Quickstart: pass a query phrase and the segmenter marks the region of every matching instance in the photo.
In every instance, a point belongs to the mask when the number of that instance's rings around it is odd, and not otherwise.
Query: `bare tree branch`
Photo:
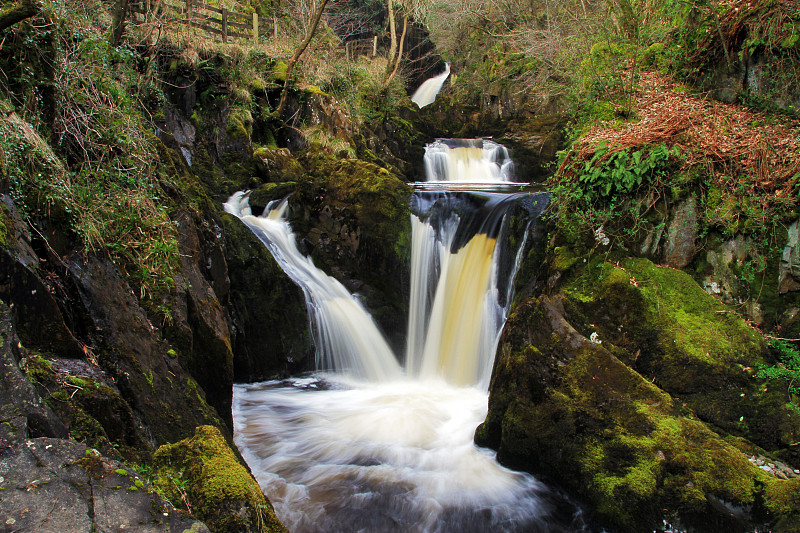
[[[33,0],[22,0],[21,2],[11,7],[0,12],[0,32],[11,26],[21,21],[34,16],[40,12],[40,6]]]

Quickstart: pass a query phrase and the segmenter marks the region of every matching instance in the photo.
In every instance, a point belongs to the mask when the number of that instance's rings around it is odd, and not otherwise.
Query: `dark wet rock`
[[[45,436],[52,437],[66,437],[66,428],[41,398],[20,368],[20,362],[24,356],[11,317],[11,311],[0,301],[0,384],[0,441],[6,445],[33,437]]]
[[[82,347],[67,326],[59,306],[50,289],[31,268],[19,261],[10,253],[4,249],[0,249],[0,299],[6,301],[12,310],[15,323],[19,325],[19,335],[26,345],[72,357],[80,357],[84,355]]]
[[[407,310],[405,299],[408,292],[408,259],[410,255],[410,214],[409,205],[412,189],[395,175],[375,165],[359,160],[337,160],[317,158],[307,163],[311,173],[297,184],[296,191],[290,199],[290,219],[292,226],[318,266],[341,282],[350,290],[360,293],[375,319],[397,348],[402,347]]]
[[[303,293],[282,271],[262,242],[238,218],[225,214],[220,218],[223,229],[223,250],[229,268],[230,280],[229,308],[231,320],[231,338],[234,357],[234,378],[239,381],[253,381],[286,374],[290,371],[307,370],[311,368],[313,351]]]
[[[294,192],[296,185],[294,182],[279,183],[281,184],[271,183],[265,184],[252,191],[249,197],[249,202],[253,214],[257,216],[261,215],[270,202],[283,199],[287,197]]]
[[[510,148],[512,158],[515,164],[515,180],[541,182],[552,172],[552,164],[556,159],[556,152],[562,148],[564,127],[566,123],[565,117],[561,115],[537,115],[529,113],[525,119],[512,120],[508,125],[508,131],[500,136],[496,140]]]
[[[177,296],[170,306],[173,323],[164,328],[180,358],[184,361],[187,369],[205,392],[208,403],[215,408],[222,418],[232,427],[231,410],[231,392],[233,380],[233,356],[227,318],[212,285],[212,280],[225,296],[230,286],[224,254],[219,241],[210,229],[203,236],[201,229],[202,222],[195,219],[190,212],[184,211],[177,215],[180,262],[180,274],[176,276]]]
[[[289,181],[296,181],[301,177],[305,170],[302,166],[287,148],[279,148],[259,147],[253,154],[258,172],[263,181],[268,182],[281,183]]]
[[[175,501],[184,500],[194,515],[203,520],[214,533],[242,532],[283,533],[288,532],[277,518],[271,505],[256,482],[237,458],[223,437],[216,428],[209,426],[198,427],[193,436],[176,443],[160,447],[154,457],[154,464],[158,477],[157,485]],[[179,482],[186,485],[185,491],[179,490]]]
[[[8,531],[31,531],[59,533],[77,531],[112,531],[127,530],[146,532],[207,532],[208,528],[200,522],[184,518],[167,503],[148,491],[148,487],[133,471],[116,461],[103,457],[80,443],[61,439],[36,438],[3,447],[0,463],[0,521]]]
[[[35,270],[39,265],[39,259],[36,253],[31,246],[31,237],[29,229],[12,200],[8,195],[0,195],[0,208],[6,213],[5,217],[0,217],[0,219],[5,218],[6,236],[4,246],[16,261],[24,266]]]
[[[69,271],[77,293],[93,326],[91,336],[99,365],[113,377],[125,401],[141,416],[146,427],[142,436],[150,441],[152,445],[176,440],[190,434],[197,425],[210,422],[222,426],[219,416],[206,402],[204,394],[170,351],[170,345],[158,338],[156,329],[150,322],[127,283],[111,263],[90,255],[85,258],[75,256],[68,261]]]

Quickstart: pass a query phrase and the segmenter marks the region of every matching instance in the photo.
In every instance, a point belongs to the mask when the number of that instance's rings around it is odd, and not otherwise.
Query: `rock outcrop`
[[[800,485],[795,469],[800,465],[792,451],[800,428],[797,412],[786,407],[784,393],[771,391],[753,376],[755,365],[762,361],[761,340],[735,315],[704,292],[688,275],[676,270],[657,267],[642,259],[622,261],[617,265],[592,261],[556,294],[525,300],[513,311],[500,342],[492,380],[487,420],[476,432],[477,443],[497,449],[500,462],[544,477],[588,501],[600,519],[623,531],[653,530],[666,522],[695,531],[752,530],[755,524],[770,522],[775,531],[790,531],[797,526],[800,504],[792,494]],[[791,477],[766,470],[750,460],[761,452],[790,464]]]

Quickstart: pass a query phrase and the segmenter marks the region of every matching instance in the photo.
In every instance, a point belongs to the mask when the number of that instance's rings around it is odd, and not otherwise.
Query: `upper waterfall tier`
[[[513,181],[513,164],[507,150],[504,146],[489,139],[477,138],[479,139],[438,139],[434,142],[426,145],[424,160],[427,182],[455,182],[488,183],[509,182]]]
[[[425,80],[415,92],[411,98],[412,101],[417,104],[420,109],[434,102],[442,87],[442,86],[450,74],[450,64],[446,63],[444,72],[431,78]]]

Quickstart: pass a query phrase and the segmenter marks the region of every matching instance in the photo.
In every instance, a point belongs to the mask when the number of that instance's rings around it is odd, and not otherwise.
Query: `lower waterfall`
[[[511,288],[528,230],[518,228],[513,249],[508,243],[512,215],[533,224],[548,203],[547,193],[507,193],[416,190],[412,202],[411,288],[408,339],[404,365],[400,365],[365,309],[338,281],[319,270],[298,250],[285,215],[286,202],[270,204],[261,217],[251,215],[246,193],[236,193],[225,205],[225,210],[239,217],[265,243],[283,269],[304,290],[317,352],[317,372],[307,377],[234,386],[235,442],[283,523],[293,532],[474,532],[497,531],[570,532],[587,530],[581,509],[528,474],[511,471],[497,463],[494,453],[473,444],[474,430],[485,418],[493,357],[510,302]]]

